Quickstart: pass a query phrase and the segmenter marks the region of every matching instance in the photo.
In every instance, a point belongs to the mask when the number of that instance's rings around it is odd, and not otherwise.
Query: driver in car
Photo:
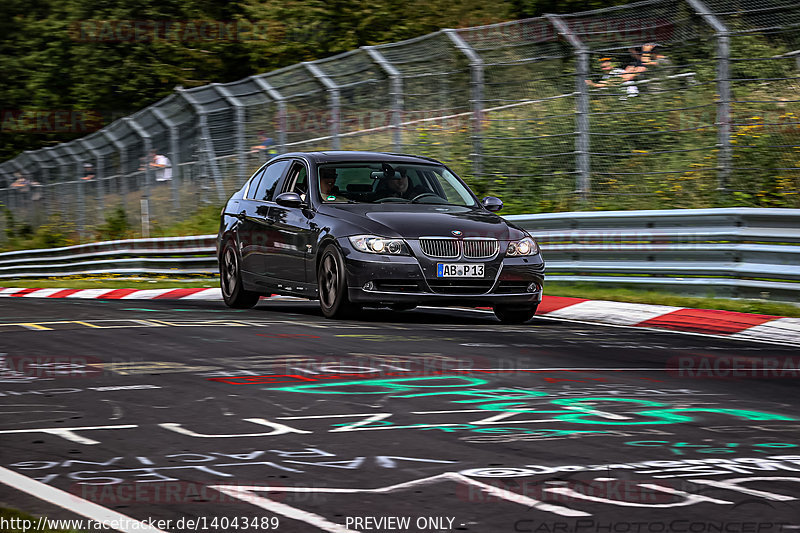
[[[410,200],[422,194],[431,193],[429,189],[425,187],[419,186],[410,187],[410,179],[408,175],[408,169],[405,167],[397,167],[392,177],[384,177],[380,190],[380,197],[383,198],[393,197],[406,199]]]

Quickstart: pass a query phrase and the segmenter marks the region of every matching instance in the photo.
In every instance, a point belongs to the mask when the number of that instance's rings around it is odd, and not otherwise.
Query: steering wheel
[[[434,193],[428,192],[424,192],[414,197],[410,202],[413,203],[417,201],[419,199],[423,198],[427,196],[433,196],[441,200],[442,198],[438,195]]]

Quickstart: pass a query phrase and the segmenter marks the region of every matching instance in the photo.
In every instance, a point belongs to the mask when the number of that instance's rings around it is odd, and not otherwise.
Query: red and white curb
[[[584,322],[593,322],[614,325],[668,330],[681,332],[721,336],[728,338],[759,341],[785,345],[800,346],[800,318],[795,318],[717,310],[696,309],[657,305],[588,300],[584,299],[550,296],[545,296],[537,311],[537,315]]]
[[[46,289],[26,288],[0,288],[0,297],[52,298],[104,299],[132,299],[136,300],[165,299],[200,300],[222,300],[220,288],[188,288],[166,289],[147,289],[143,290],[133,289],[70,289],[50,288]]]
[[[536,315],[552,318],[622,326],[648,328],[720,336],[735,339],[752,340],[785,345],[800,346],[800,318],[793,318],[715,310],[696,309],[667,306],[581,299],[545,295]],[[222,300],[220,288],[186,288],[141,290],[133,289],[72,289],[0,288],[0,297],[51,298],[150,300]]]

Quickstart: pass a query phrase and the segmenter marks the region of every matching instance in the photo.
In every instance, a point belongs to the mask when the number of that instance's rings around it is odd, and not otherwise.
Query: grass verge
[[[723,310],[739,312],[792,317],[800,317],[800,306],[790,303],[785,303],[753,299],[733,299],[679,295],[664,291],[635,289],[623,287],[608,287],[595,284],[582,283],[548,282],[545,286],[545,295],[584,298],[594,300],[606,300],[624,302],[662,305],[691,308]]]
[[[545,294],[552,296],[577,297],[586,299],[651,304],[704,309],[711,309],[790,317],[800,317],[800,306],[790,303],[773,302],[766,300],[732,299],[675,295],[669,292],[620,287],[611,287],[588,284],[550,282],[545,285]],[[181,288],[215,288],[219,286],[218,278],[115,278],[103,277],[91,278],[90,277],[51,278],[32,280],[0,280],[0,287],[38,288],[113,289],[127,288],[142,289]]]

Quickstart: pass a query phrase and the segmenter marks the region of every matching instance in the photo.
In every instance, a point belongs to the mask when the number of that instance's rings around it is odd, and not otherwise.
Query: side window
[[[267,166],[255,192],[249,196],[254,199],[270,201],[273,197],[277,184],[284,173],[285,169],[289,166],[290,160],[282,160]]]
[[[246,197],[250,199],[254,198],[254,195],[257,189],[259,182],[263,175],[265,169],[262,167],[254,173],[250,181]]]
[[[305,167],[301,162],[295,161],[286,180],[286,185],[284,188],[284,192],[294,192],[300,195],[304,200],[308,191],[308,180],[307,171]]]

